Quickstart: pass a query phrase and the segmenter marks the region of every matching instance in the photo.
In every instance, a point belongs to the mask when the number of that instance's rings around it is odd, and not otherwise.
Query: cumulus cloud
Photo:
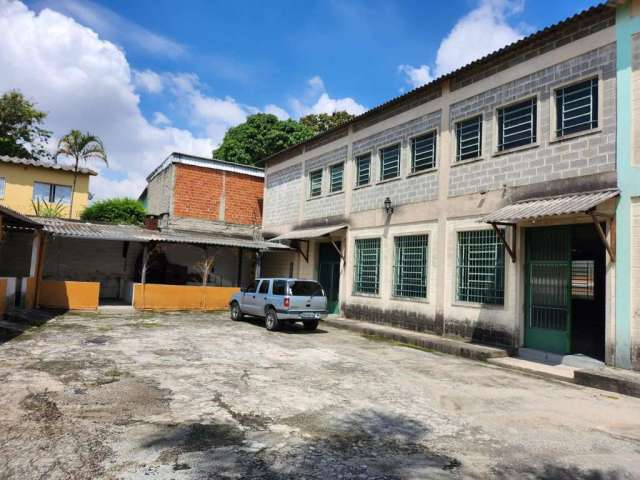
[[[165,115],[161,112],[154,112],[154,114],[152,122],[154,125],[160,126],[171,125],[171,120]]]
[[[264,112],[267,113],[272,114],[279,118],[281,120],[285,120],[289,118],[289,115],[287,111],[282,108],[278,106],[273,104],[268,104],[270,105],[265,106]]]
[[[426,65],[422,65],[418,67],[414,67],[410,65],[399,65],[397,70],[401,73],[405,75],[405,80],[407,84],[413,88],[417,88],[430,82],[433,78],[430,71],[430,67]]]
[[[365,112],[367,108],[359,103],[351,97],[339,98],[332,98],[328,93],[321,76],[315,76],[307,81],[307,90],[303,98],[292,98],[290,101],[291,108],[295,116],[299,117],[310,114],[331,113],[338,111],[346,111],[351,114],[358,115]]]
[[[100,169],[100,177],[92,179],[91,191],[100,199],[121,192],[134,196],[143,188],[146,175],[172,151],[185,151],[198,155],[209,156],[215,144],[211,139],[195,136],[189,131],[147,121],[141,112],[131,69],[122,51],[113,44],[100,38],[94,31],[79,24],[71,18],[49,9],[44,9],[37,14],[19,2],[0,0],[0,71],[0,91],[17,88],[35,101],[40,109],[48,112],[47,125],[58,138],[74,127],[95,133],[102,138],[109,154],[110,168],[106,169],[98,164],[91,167]]]
[[[482,0],[478,6],[459,20],[441,43],[436,56],[436,75],[440,76],[488,54],[522,38],[526,32],[522,26],[513,26],[509,24],[510,17],[523,11],[524,5],[524,0]]]
[[[133,71],[133,78],[135,86],[140,90],[145,91],[149,93],[159,93],[163,90],[164,86],[162,77],[157,73],[148,69],[143,71]]]

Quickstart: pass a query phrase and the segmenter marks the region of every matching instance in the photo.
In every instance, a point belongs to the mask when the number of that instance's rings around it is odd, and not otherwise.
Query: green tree
[[[318,114],[310,114],[300,118],[300,123],[309,126],[317,134],[338,126],[354,118],[355,116],[345,111],[338,111],[331,114],[324,113]]]
[[[231,128],[227,131],[219,148],[212,153],[215,158],[242,164],[254,165],[260,160],[290,146],[301,142],[315,135],[315,130],[294,120],[279,120],[275,115],[259,113],[248,117],[244,123]]]
[[[115,224],[131,224],[138,225],[143,223],[146,215],[145,209],[141,202],[130,198],[114,198],[95,202],[84,210],[81,215],[81,219],[86,221],[101,222]]]
[[[54,159],[56,162],[59,156],[65,156],[71,158],[74,162],[74,177],[69,210],[69,218],[72,218],[73,202],[74,195],[76,188],[77,178],[79,165],[81,161],[86,164],[89,159],[97,159],[103,162],[108,166],[107,155],[102,142],[98,137],[88,133],[83,133],[77,130],[73,130],[60,139]]]
[[[51,157],[46,149],[46,144],[51,136],[51,132],[41,127],[47,114],[36,109],[34,104],[26,99],[18,90],[12,90],[0,96],[0,155],[4,155],[23,158],[46,158]]]

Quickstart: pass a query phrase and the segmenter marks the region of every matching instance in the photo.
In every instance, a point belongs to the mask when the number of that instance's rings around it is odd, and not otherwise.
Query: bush
[[[130,198],[115,198],[96,202],[85,209],[81,215],[81,220],[116,224],[143,224],[146,214],[145,209],[141,202]]]

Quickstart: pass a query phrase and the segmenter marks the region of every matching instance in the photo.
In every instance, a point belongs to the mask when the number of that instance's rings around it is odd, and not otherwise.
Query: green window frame
[[[400,177],[400,143],[379,149],[380,159],[380,180],[382,181]]]
[[[482,153],[482,116],[480,115],[466,120],[460,121],[456,123],[456,162],[464,161],[481,157]]]
[[[436,164],[436,130],[423,135],[415,137],[411,139],[411,153],[412,157],[411,170],[412,173],[435,168]]]
[[[410,235],[395,237],[394,241],[395,251],[393,271],[393,295],[397,297],[427,299],[428,267],[428,235],[424,234],[422,235]]]
[[[504,247],[497,234],[494,230],[474,230],[470,231],[459,231],[457,237],[457,280],[456,299],[460,301],[498,305],[504,305],[504,279],[505,275],[504,254]]]
[[[344,167],[344,163],[341,163],[330,166],[330,192],[332,193],[339,192],[343,190]]]
[[[379,291],[380,255],[380,238],[374,238],[370,239],[355,239],[354,281],[353,290],[355,294],[364,294],[377,295]]]
[[[309,174],[309,181],[310,189],[309,193],[310,197],[319,197],[322,193],[322,177],[323,173],[321,168],[320,170],[311,171]]]
[[[371,167],[371,153],[367,153],[356,157],[356,186],[358,187],[367,185],[370,183]]]
[[[588,80],[576,83],[560,88],[555,91],[556,103],[556,136],[561,137],[570,134],[593,129],[598,127],[598,78],[593,78]]]
[[[535,143],[537,138],[536,132],[537,122],[537,102],[535,97],[531,99],[504,107],[498,109],[498,151],[502,151]]]

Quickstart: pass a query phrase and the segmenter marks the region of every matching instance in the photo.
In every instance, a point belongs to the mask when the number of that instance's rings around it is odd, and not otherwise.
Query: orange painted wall
[[[232,295],[240,290],[236,287],[209,287],[178,285],[144,284],[134,284],[134,301],[133,305],[135,309],[158,310],[224,310],[228,308],[228,304]]]
[[[2,279],[0,279],[0,318],[1,318],[5,311],[6,305],[5,306],[6,300],[6,288],[7,284],[6,280]]]
[[[100,282],[60,281],[42,280],[40,290],[40,306],[44,308],[55,308],[73,310],[94,310],[98,308],[100,287]]]
[[[35,277],[29,277],[27,280],[27,285],[25,297],[25,309],[31,309],[34,307],[36,294],[36,287],[37,283]]]

